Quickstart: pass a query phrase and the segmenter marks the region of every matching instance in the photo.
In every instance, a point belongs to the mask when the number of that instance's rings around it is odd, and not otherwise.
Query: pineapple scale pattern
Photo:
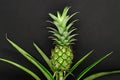
[[[73,59],[73,56],[71,48],[69,47],[63,46],[65,47],[61,46],[56,46],[54,50],[51,52],[53,53],[51,57],[51,61],[53,66],[54,66],[54,70],[58,70],[56,71],[61,70],[63,71],[69,69],[72,62],[71,60]]]

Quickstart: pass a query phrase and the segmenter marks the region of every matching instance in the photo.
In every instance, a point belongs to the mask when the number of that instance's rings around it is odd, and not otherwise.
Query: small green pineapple
[[[71,64],[72,64],[73,56],[73,52],[71,48],[71,44],[73,44],[73,42],[77,39],[74,39],[74,35],[75,36],[78,34],[73,34],[73,30],[74,31],[77,29],[72,27],[72,26],[76,20],[75,20],[68,24],[68,22],[72,17],[78,13],[78,12],[75,13],[69,16],[68,14],[67,16],[68,10],[69,12],[70,7],[65,7],[67,8],[64,8],[62,15],[58,10],[57,15],[57,16],[54,15],[50,13],[50,15],[49,13],[50,17],[54,20],[51,22],[50,20],[49,22],[54,24],[56,26],[55,28],[51,27],[47,27],[51,30],[48,31],[52,33],[52,36],[50,36],[54,42],[55,43],[55,47],[52,51],[51,54],[52,52],[51,58],[51,62],[55,71],[65,71],[69,69]]]

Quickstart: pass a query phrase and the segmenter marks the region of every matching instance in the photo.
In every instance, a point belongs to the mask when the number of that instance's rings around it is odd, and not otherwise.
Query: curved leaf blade
[[[51,13],[49,13],[49,16],[54,20],[58,22],[59,22],[59,20],[56,16]]]
[[[45,54],[37,45],[38,44],[33,43],[33,44],[36,49],[40,54],[46,62],[52,71],[53,71],[52,65],[50,60]]]
[[[44,75],[48,80],[54,80],[53,76],[52,75],[42,64],[28,53],[16,44],[9,39],[7,37],[8,42],[16,49],[27,59],[37,67]]]
[[[77,68],[88,56],[92,53],[93,53],[94,50],[92,50],[89,52],[78,61],[68,72],[66,76],[65,75],[64,80]]]
[[[68,12],[70,8],[71,7],[65,7],[62,14],[62,21],[64,19]]]
[[[30,75],[35,79],[37,80],[41,80],[36,74],[27,68],[23,66],[12,61],[6,59],[0,58],[0,62],[1,61],[8,63],[17,67]]]
[[[95,66],[103,60],[109,56],[112,52],[110,52],[110,53],[104,56],[93,63],[83,70],[78,76],[76,80],[80,80],[83,76]]]
[[[107,75],[120,73],[120,70],[115,70],[115,71],[103,72],[96,73],[89,76],[84,79],[85,80],[93,80],[100,77]]]

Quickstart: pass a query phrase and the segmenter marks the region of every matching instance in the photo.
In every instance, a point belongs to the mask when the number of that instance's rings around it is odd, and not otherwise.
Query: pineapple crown
[[[49,16],[54,20],[52,21],[47,21],[55,25],[57,27],[47,27],[49,28],[49,32],[53,33],[51,34],[53,35],[49,37],[54,41],[55,44],[63,46],[68,46],[75,43],[73,42],[77,39],[73,38],[78,34],[73,34],[73,32],[77,29],[71,26],[79,19],[73,21],[68,24],[68,22],[72,17],[78,13],[80,12],[76,12],[71,15],[67,15],[68,11],[69,11],[70,7],[65,7],[62,13],[61,14],[58,10],[57,12],[57,16],[56,16],[51,13],[49,13]]]

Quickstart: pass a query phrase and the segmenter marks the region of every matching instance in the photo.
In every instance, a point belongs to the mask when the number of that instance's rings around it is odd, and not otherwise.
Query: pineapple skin
[[[55,71],[65,71],[69,69],[72,63],[73,57],[73,52],[71,48],[69,47],[71,46],[62,46],[56,45],[54,49],[52,50],[51,61],[52,64]]]

